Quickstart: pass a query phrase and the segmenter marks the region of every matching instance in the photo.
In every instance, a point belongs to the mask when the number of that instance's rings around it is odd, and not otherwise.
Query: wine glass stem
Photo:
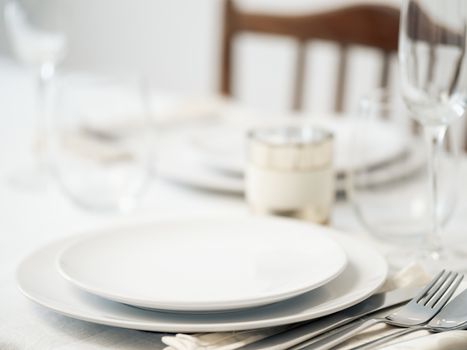
[[[37,77],[36,86],[36,128],[34,144],[34,149],[36,156],[38,168],[45,168],[47,165],[47,142],[48,106],[48,87],[50,80],[53,76],[54,72],[54,65],[49,63],[43,63],[40,67]]]
[[[434,125],[436,126],[424,125],[424,131],[428,153],[428,173],[429,195],[429,201],[431,220],[431,230],[426,234],[425,249],[425,253],[435,260],[440,258],[442,247],[440,236],[440,224],[437,213],[438,203],[438,167],[438,157],[441,150],[444,138],[447,128],[445,125]]]

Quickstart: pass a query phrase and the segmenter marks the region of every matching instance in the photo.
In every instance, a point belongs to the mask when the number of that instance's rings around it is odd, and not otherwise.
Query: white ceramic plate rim
[[[209,137],[213,133],[222,134],[231,131],[233,126],[225,125],[216,125],[212,126],[205,126],[193,131],[185,136],[186,140],[180,144],[185,147],[185,151],[191,152],[197,157],[199,162],[215,171],[223,172],[226,174],[243,175],[244,172],[245,160],[231,154],[218,154],[214,149]],[[276,125],[311,125],[315,127],[327,129],[338,134],[338,130],[343,128],[349,130],[353,128],[352,124],[361,122],[355,120],[350,117],[329,115],[329,116],[319,115],[312,118],[296,119],[284,118],[273,120],[269,123],[259,121],[246,123],[243,127],[236,126],[233,130],[239,131],[257,127],[273,127]],[[340,175],[357,168],[364,168],[363,169],[387,162],[397,158],[407,151],[409,144],[409,140],[405,137],[401,136],[399,142],[392,142],[390,149],[383,148],[384,152],[382,151],[365,164],[353,165],[348,163],[348,157],[342,158],[340,162],[334,159],[336,174]],[[380,121],[376,129],[379,133],[388,134],[392,131],[393,126],[390,122]],[[386,130],[387,126],[391,129]]]
[[[332,256],[335,265],[320,279],[310,279],[305,284],[301,283],[281,292],[267,292],[262,295],[241,299],[236,298],[219,301],[185,301],[162,297],[160,300],[149,299],[134,297],[95,286],[80,279],[63,261],[67,259],[67,255],[73,252],[76,247],[82,244],[89,244],[100,238],[112,239],[115,234],[132,235],[139,229],[132,227],[99,231],[89,234],[65,248],[59,255],[57,259],[57,268],[64,278],[82,290],[110,300],[144,308],[170,311],[195,312],[224,311],[255,307],[281,301],[307,292],[320,287],[337,277],[347,267],[347,257],[343,248],[333,239],[328,237],[321,226],[286,219],[274,218],[273,221],[279,224],[284,223],[290,230],[281,234],[285,245],[290,239],[291,230],[296,226],[300,235],[304,235],[303,230],[310,230],[310,235],[305,238],[310,239],[309,243],[315,245],[324,243],[333,249]],[[264,224],[266,227],[271,225],[271,219],[257,218],[249,218],[245,220],[219,218],[210,220],[200,219],[164,221],[159,224],[161,231],[172,230],[177,231],[177,227],[187,227],[208,226],[221,228],[225,225],[230,226],[240,222],[245,225],[256,223]],[[152,229],[157,230],[158,224],[151,224]],[[192,232],[188,234],[195,237],[196,233]],[[175,247],[170,251],[177,251]],[[144,224],[138,227],[145,228]],[[251,235],[256,234],[251,231]]]
[[[302,313],[293,313],[281,311],[274,317],[265,317],[259,318],[254,315],[239,321],[226,320],[222,321],[204,322],[187,320],[183,314],[177,317],[175,313],[169,322],[163,319],[166,313],[138,309],[104,300],[98,300],[99,304],[106,303],[112,306],[110,311],[103,306],[96,309],[89,306],[90,301],[84,301],[88,310],[82,308],[83,301],[72,292],[74,287],[63,279],[55,268],[55,260],[58,253],[65,247],[76,240],[76,236],[52,243],[37,250],[25,258],[20,264],[17,270],[17,280],[21,291],[29,299],[60,314],[77,319],[94,323],[124,328],[160,332],[207,332],[236,331],[277,326],[314,319],[336,312],[361,302],[374,293],[384,282],[387,276],[387,265],[383,257],[367,244],[356,239],[330,229],[329,233],[344,246],[349,245],[360,254],[369,254],[374,260],[370,260],[371,266],[376,269],[377,277],[365,282],[365,286],[357,290],[350,290],[342,296],[337,304],[322,306],[329,303],[330,299],[318,305],[312,305],[312,309]],[[42,273],[49,273],[55,281],[50,284],[40,286],[46,289],[44,296],[44,290],[37,292],[37,287],[31,287],[30,277],[28,271],[32,266],[35,275],[40,262],[49,257],[50,261],[45,261],[46,267]],[[61,300],[56,301],[54,296],[61,287]],[[85,291],[81,297],[90,297]]]
[[[163,156],[158,160],[154,175],[169,181],[196,189],[211,191],[233,195],[244,195],[244,184],[243,173],[233,175],[231,171],[224,171],[205,166],[198,160],[193,158],[191,154],[186,154],[183,149],[179,144],[171,144],[165,146],[170,150],[170,154]],[[373,182],[372,180],[372,185],[378,185],[407,176],[415,172],[424,164],[424,154],[420,154],[419,145],[415,143],[409,143],[406,152],[399,155],[393,159],[389,160],[390,164],[394,164],[395,172],[386,176],[381,170]],[[346,191],[348,184],[346,178],[338,175],[346,175],[345,174],[336,174],[336,192],[341,192]],[[407,156],[408,162],[404,160]]]
[[[175,160],[159,160],[155,169],[154,174],[168,181],[197,189],[212,191],[234,195],[244,195],[244,182],[242,177],[232,177],[230,178],[224,174],[202,167],[202,165],[191,160],[177,156]]]
[[[178,159],[181,163],[173,161],[166,161],[159,163],[156,175],[159,175],[166,180],[196,189],[211,191],[233,195],[244,195],[244,181],[242,177],[233,177],[221,172],[203,168],[200,164],[187,160]],[[418,145],[413,145],[404,159],[395,159],[392,168],[394,172],[374,171],[376,176],[373,180],[369,180],[372,186],[382,185],[388,182],[403,178],[415,173],[425,164],[424,154]],[[346,178],[336,177],[336,193],[346,191],[348,184]],[[190,171],[186,171],[189,167]]]

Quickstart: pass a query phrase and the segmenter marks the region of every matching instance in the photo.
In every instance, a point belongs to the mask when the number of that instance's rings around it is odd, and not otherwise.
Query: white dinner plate
[[[276,326],[318,318],[354,305],[374,293],[383,283],[387,274],[387,266],[383,258],[375,249],[356,239],[329,229],[328,234],[332,237],[345,249],[348,259],[348,264],[344,272],[331,282],[317,289],[288,300],[252,309],[248,309],[236,312],[197,314],[181,314],[146,310],[110,301],[82,291],[63,279],[56,267],[57,256],[65,248],[80,238],[73,237],[50,244],[36,251],[23,260],[17,271],[17,278],[20,289],[30,299],[43,306],[70,317],[100,324],[133,329],[164,332],[210,332],[243,330]]]
[[[308,225],[292,220],[248,217],[243,219],[179,220],[100,231],[89,235],[65,249],[58,259],[58,267],[63,276],[81,289],[105,298],[131,305],[153,309],[196,312],[235,310],[263,305],[287,299],[312,290],[330,281],[343,271],[347,262],[344,250],[317,225]]]
[[[408,147],[409,141],[392,122],[375,121],[369,125],[363,121],[358,121],[353,118],[344,116],[336,117],[323,117],[295,119],[293,124],[312,125],[330,130],[334,135],[334,166],[338,174],[343,174],[355,169],[360,169],[377,166],[400,156]],[[248,129],[254,127],[254,122],[250,125],[244,127],[224,125],[205,126],[189,133],[185,145],[186,151],[195,153],[203,165],[228,174],[242,175],[245,168],[245,137]],[[366,138],[360,142],[368,144],[367,155],[363,158],[352,153],[352,137],[355,130],[365,128],[366,132],[360,136]],[[287,119],[281,122],[276,120],[270,123],[279,125],[285,124]],[[289,118],[287,124],[292,123]]]

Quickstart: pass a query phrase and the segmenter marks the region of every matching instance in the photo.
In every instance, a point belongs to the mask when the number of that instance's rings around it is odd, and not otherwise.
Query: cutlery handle
[[[329,315],[329,316],[309,322],[300,325],[258,341],[239,348],[243,350],[286,350],[292,347],[303,343],[313,338],[320,336],[328,336],[339,333],[349,327],[350,323],[360,319],[360,316],[347,317],[343,319],[341,315]]]
[[[382,337],[377,338],[373,340],[360,345],[351,349],[352,350],[357,350],[371,349],[375,346],[377,345],[381,345],[387,342],[407,334],[425,329],[425,327],[421,326],[417,326],[419,327],[413,327],[401,330],[398,331]]]
[[[381,318],[374,318],[372,319],[362,319],[353,323],[349,326],[345,326],[343,330],[339,330],[330,334],[323,334],[323,335],[305,343],[300,344],[292,349],[295,350],[304,349],[325,350],[330,349],[353,337],[353,336],[366,329],[370,327],[379,323],[385,322],[385,319]]]

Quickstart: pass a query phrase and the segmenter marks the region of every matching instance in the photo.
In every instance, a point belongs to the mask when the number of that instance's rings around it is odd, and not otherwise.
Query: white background
[[[178,94],[202,96],[217,92],[222,0],[27,0],[41,2],[41,9],[46,13],[52,8],[63,7],[64,26],[70,40],[69,54],[62,68],[97,69],[102,70],[115,69],[136,70],[150,76],[156,89]],[[247,35],[238,39],[238,50],[235,59],[235,94],[243,103],[271,111],[282,111],[288,109],[290,104],[291,81],[295,50],[295,42],[286,38],[276,38]],[[333,85],[337,55],[333,46],[325,43],[316,43],[310,45],[305,104],[306,109],[316,112],[329,111],[332,107]],[[354,109],[360,96],[376,85],[377,79],[378,55],[368,50],[356,49],[352,54],[350,83],[352,87],[347,100],[347,109]],[[351,3],[347,0],[237,0],[242,7],[271,11],[303,13]],[[0,21],[0,55],[10,55],[4,29],[3,17]],[[399,0],[370,1],[398,5]],[[7,0],[0,0],[1,8]]]

